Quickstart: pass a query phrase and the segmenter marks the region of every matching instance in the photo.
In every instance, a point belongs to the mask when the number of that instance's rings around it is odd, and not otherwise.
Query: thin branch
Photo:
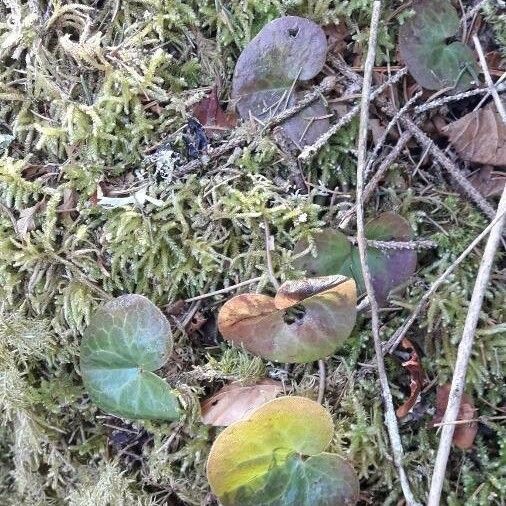
[[[458,101],[474,96],[488,93],[491,91],[489,87],[479,88],[465,92],[460,93],[453,95],[442,97],[428,102],[414,108],[415,114],[419,114],[425,112],[434,108],[437,108],[449,102]],[[506,90],[506,84],[500,83],[493,86],[493,87],[498,93],[502,92]]]
[[[259,276],[227,287],[204,294],[197,296],[191,298],[185,299],[185,302],[191,302],[203,299],[212,297],[216,295],[227,293],[241,287],[258,282],[262,279],[262,276]]]
[[[498,206],[496,216],[501,216],[490,232],[477,275],[465,323],[461,340],[459,344],[453,377],[447,407],[442,422],[447,424],[443,426],[429,493],[428,506],[439,506],[447,463],[454,433],[455,425],[450,423],[457,419],[461,401],[465,386],[467,368],[471,353],[482,304],[494,261],[495,255],[501,238],[505,220],[506,202],[506,188],[505,186]]]
[[[321,360],[318,360],[319,372],[319,382],[318,395],[317,402],[321,404],[322,404],[325,392],[326,374],[326,372],[325,363],[323,359],[319,359]]]
[[[489,90],[492,95],[495,104],[504,124],[506,124],[506,111],[503,103],[495,87],[490,74],[482,47],[478,37],[475,33],[473,39],[474,44],[479,57],[479,61]]]
[[[402,241],[387,241],[373,240],[365,239],[368,246],[384,250],[404,250],[402,249],[412,250],[431,249],[437,247],[437,243],[431,240],[424,240]],[[351,243],[356,244],[359,240],[355,237],[348,237],[348,239]]]
[[[445,281],[449,275],[453,272],[474,249],[488,234],[490,231],[504,215],[506,211],[502,211],[465,249],[453,263],[434,281],[427,292],[423,296],[409,317],[404,323],[393,335],[384,346],[385,352],[392,352],[398,345],[405,336],[422,311],[423,311],[434,294]]]
[[[264,219],[265,238],[266,254],[266,259],[267,267],[269,278],[272,284],[277,291],[281,285],[277,280],[274,272],[272,263],[271,252],[273,248],[273,243],[272,245],[273,239],[271,235],[270,236],[270,231],[268,222]]]
[[[403,133],[392,150],[386,155],[379,167],[365,187],[363,193],[361,202],[363,206],[372,195],[375,189],[387,171],[399,156],[409,141],[412,137],[411,132],[403,132]],[[351,208],[344,213],[338,226],[341,229],[345,229],[353,218],[356,212],[357,207],[355,203]]]
[[[377,34],[380,17],[381,1],[376,0],[373,5],[371,24],[367,56],[364,68],[364,74],[360,107],[360,119],[358,143],[357,178],[357,236],[361,267],[368,297],[371,305],[372,326],[374,345],[376,356],[378,373],[385,412],[385,420],[393,452],[394,462],[398,472],[403,493],[408,505],[418,504],[411,491],[408,479],[403,466],[403,458],[404,454],[392,398],[390,390],[383,357],[379,327],[379,307],[374,292],[370,270],[367,261],[367,244],[364,231],[364,213],[362,196],[364,184],[364,175],[367,159],[367,139],[369,115],[369,108],[371,97],[371,84],[376,48]]]
[[[334,125],[311,145],[305,147],[299,155],[298,158],[302,161],[306,161],[317,153],[328,141],[328,140],[344,126],[350,122],[360,111],[360,104],[357,104],[351,108],[349,112],[339,119],[337,123]],[[371,100],[375,98],[385,91],[385,89],[399,81],[408,71],[405,69],[401,69],[391,78],[374,90],[371,94]]]

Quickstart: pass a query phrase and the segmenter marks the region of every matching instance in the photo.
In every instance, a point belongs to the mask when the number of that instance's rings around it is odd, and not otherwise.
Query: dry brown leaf
[[[39,210],[42,210],[45,206],[45,201],[43,200],[33,206],[22,210],[16,224],[17,226],[18,235],[23,239],[25,239],[30,231],[35,230],[35,217]]]
[[[333,23],[326,25],[322,27],[325,34],[327,38],[328,50],[331,54],[339,55],[343,53],[347,46],[347,42],[346,39],[350,39],[350,31],[346,25],[343,20],[338,20],[338,23]]]
[[[247,418],[250,413],[257,408],[276,397],[283,390],[282,383],[269,379],[262,379],[257,384],[246,386],[236,382],[225,386],[212,396],[201,403],[201,407],[202,419],[205,424],[216,426],[228,426],[236,422]]]
[[[478,426],[476,421],[464,424],[456,424],[452,442],[460,449],[467,449],[471,447],[477,434]],[[436,424],[441,422],[447,407],[451,385],[445,384],[437,387],[436,404],[436,412],[431,423]],[[462,398],[457,420],[471,420],[476,419],[473,399],[468,395],[464,393]]]
[[[209,95],[205,97],[194,106],[193,113],[195,117],[205,129],[227,130],[232,128],[237,124],[237,119],[234,114],[225,112],[220,105],[216,87],[214,87]]]
[[[462,159],[466,161],[497,166],[506,166],[506,126],[502,121],[493,104],[492,103],[487,106],[464,116],[458,120],[447,125],[441,131],[448,137],[450,142]]]
[[[424,385],[424,374],[419,354],[414,346],[409,339],[405,338],[401,341],[401,348],[404,348],[409,354],[409,359],[401,364],[408,370],[410,375],[410,396],[396,411],[397,417],[402,418],[406,416],[415,405],[418,399],[420,393]]]
[[[500,196],[506,183],[506,173],[502,172],[494,171],[492,166],[484,166],[469,177],[469,180],[474,187],[485,197]]]

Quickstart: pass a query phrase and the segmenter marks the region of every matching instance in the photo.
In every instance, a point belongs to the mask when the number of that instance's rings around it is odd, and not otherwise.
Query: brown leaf
[[[35,229],[35,217],[39,210],[42,210],[45,206],[45,201],[43,200],[33,206],[22,210],[16,224],[19,237],[20,236],[23,240],[27,237],[29,232]]]
[[[405,338],[402,341],[400,346],[406,350],[409,354],[409,359],[401,364],[406,368],[410,375],[410,396],[396,411],[397,417],[402,418],[407,415],[417,402],[420,393],[424,385],[424,373],[418,352],[409,339]]]
[[[506,166],[506,126],[502,121],[494,105],[492,103],[481,109],[474,111],[451,123],[442,129],[443,133],[449,138],[449,141],[463,160],[471,162],[494,165],[495,166]]]
[[[325,34],[327,38],[328,50],[332,53],[336,55],[340,54],[346,49],[347,45],[346,39],[350,38],[350,31],[346,25],[341,19],[337,24],[333,23],[326,25],[322,27]]]
[[[204,128],[209,129],[230,129],[236,125],[237,119],[234,114],[227,113],[221,108],[218,97],[216,85],[209,95],[205,97],[196,104],[193,109],[193,113],[195,117],[201,124]]]
[[[492,166],[484,166],[469,177],[469,180],[474,187],[485,197],[500,196],[506,183],[506,173],[502,172],[494,171]]]
[[[471,447],[477,434],[478,426],[476,421],[464,424],[456,424],[452,442],[460,449],[467,449]],[[444,416],[447,407],[451,385],[445,384],[437,387],[436,404],[436,412],[431,423],[436,424],[441,422]],[[473,399],[464,392],[462,398],[457,420],[472,420],[476,417]]]
[[[265,403],[275,398],[283,390],[281,382],[276,381],[269,379],[263,379],[256,384],[248,386],[244,386],[237,382],[225,386],[212,396],[201,403],[202,420],[206,424],[216,426],[227,426],[244,419],[248,417],[251,412]]]
[[[63,214],[70,214],[77,212],[76,207],[78,199],[78,196],[76,191],[70,188],[65,188],[63,191],[63,200],[62,204],[58,207],[58,211]]]

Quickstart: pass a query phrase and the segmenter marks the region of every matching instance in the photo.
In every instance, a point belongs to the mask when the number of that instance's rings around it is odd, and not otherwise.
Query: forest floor
[[[353,239],[357,234],[355,205],[361,98],[373,0],[330,1],[236,0],[87,0],[76,3],[59,0],[0,0],[0,504],[5,505],[216,505],[204,472],[208,452],[220,429],[201,423],[200,402],[233,380],[251,384],[265,377],[282,381],[286,392],[317,399],[319,392],[336,425],[331,450],[346,457],[360,477],[360,504],[404,505],[398,470],[394,465],[375,362],[370,308],[365,304],[351,336],[337,352],[323,361],[327,376],[321,385],[318,362],[287,365],[269,362],[225,341],[216,327],[218,310],[233,294],[252,292],[274,295],[276,284],[302,275],[294,265],[294,247],[302,241],[311,244],[321,229],[341,230]],[[479,62],[478,79],[467,94],[450,88],[434,92],[420,87],[399,58],[398,28],[412,16],[411,2],[383,1],[371,90],[387,83],[370,101],[368,127],[369,193],[364,208],[366,222],[385,212],[394,212],[408,221],[417,255],[416,273],[380,303],[380,338],[386,342],[406,322],[430,287],[493,219],[506,177],[503,165],[505,129]],[[78,346],[94,312],[106,300],[127,293],[143,294],[163,310],[173,328],[174,351],[160,373],[180,394],[186,413],[179,422],[131,421],[104,413],[88,398],[80,375]],[[403,463],[414,497],[426,504],[440,436],[432,419],[446,407],[436,400],[437,389],[451,383],[460,340],[487,238],[470,251],[429,298],[399,345],[385,354],[386,371],[395,409],[405,404],[416,383],[412,405],[397,420],[405,456]],[[324,100],[335,132],[310,151],[288,145],[277,122],[242,121],[234,114],[231,87],[235,63],[250,40],[270,21],[284,15],[307,17],[325,29],[329,50],[322,71],[299,89]],[[503,242],[498,249],[481,308],[465,384],[471,442],[453,446],[446,469],[442,505],[502,505],[506,503],[505,267]],[[461,23],[454,38],[467,44],[478,62],[476,34],[492,81],[504,78],[506,19],[502,0],[454,3]],[[450,133],[452,124],[485,106],[492,116],[475,118],[467,148],[456,140],[467,124]]]

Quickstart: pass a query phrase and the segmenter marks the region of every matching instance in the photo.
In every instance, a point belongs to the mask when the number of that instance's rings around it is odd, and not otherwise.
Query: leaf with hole
[[[257,118],[263,122],[295,104],[298,97],[295,84],[300,81],[308,81],[317,75],[322,69],[326,59],[327,45],[325,34],[321,27],[307,19],[294,16],[287,16],[276,19],[269,23],[251,40],[238,59],[234,73],[232,87],[232,98],[236,100],[238,112],[243,119]],[[328,118],[317,119],[326,115],[326,108],[320,100],[305,108],[282,125],[285,133],[298,147],[312,143],[329,128]]]
[[[273,361],[295,363],[310,362],[333,354],[342,342],[346,340],[354,327],[356,316],[356,291],[355,282],[343,276],[330,276],[285,282],[279,289],[275,297],[259,294],[241,294],[227,301],[221,309],[218,318],[218,327],[224,338],[244,348],[252,353]]]
[[[103,410],[108,413],[132,419],[149,419],[172,420],[178,419],[180,415],[179,403],[176,395],[165,381],[153,372],[163,366],[172,348],[172,339],[170,325],[160,310],[146,298],[140,295],[131,294],[121,296],[101,306],[93,316],[90,324],[85,331],[81,345],[80,364],[84,384],[92,400]]]
[[[218,497],[224,506],[255,506],[259,505],[284,506],[307,506],[352,505],[358,501],[359,486],[356,474],[351,465],[338,455],[325,452],[331,442],[333,434],[333,421],[328,411],[315,401],[302,397],[281,397],[265,404],[253,412],[248,419],[231,425],[220,434],[212,446],[207,463],[207,477],[212,490]]]
[[[339,274],[355,279],[361,293],[365,292],[358,247],[351,244],[342,232],[335,230],[324,230],[314,235],[315,256],[310,252],[303,254],[309,247],[309,243],[305,240],[299,241],[294,250],[294,255],[301,254],[294,262],[295,267],[306,272],[310,276],[323,276]],[[409,279],[416,270],[417,256],[415,250],[403,249],[393,249],[383,250],[376,248],[368,247],[368,264],[370,268],[376,297],[380,302],[384,302],[391,290]],[[409,224],[403,217],[391,212],[386,212],[369,222],[365,228],[366,239],[381,241],[408,241],[412,239],[412,232]]]
[[[217,426],[228,426],[247,417],[252,411],[269,401],[273,399],[283,391],[283,386],[281,382],[268,379],[264,379],[252,385],[246,385],[236,382],[226,385],[213,395],[201,403],[202,420],[206,424]]]
[[[410,18],[401,26],[399,34],[399,47],[401,58],[405,63],[414,79],[423,87],[433,91],[454,86],[456,91],[468,90],[477,79],[477,65],[471,49],[467,46],[458,41],[446,42],[457,34],[459,27],[459,18],[457,12],[449,0],[415,0],[411,7],[415,12],[414,16]]]

